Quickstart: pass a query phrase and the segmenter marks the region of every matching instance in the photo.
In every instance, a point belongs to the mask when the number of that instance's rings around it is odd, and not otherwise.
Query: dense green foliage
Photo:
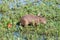
[[[22,4],[21,3],[19,4],[21,6],[17,7],[17,3],[16,4],[14,4],[14,7],[10,9],[9,7],[9,2],[15,2],[13,0],[10,0],[8,1],[8,0],[3,0],[3,3],[2,4],[0,4],[0,14],[2,14],[2,17],[0,18],[0,40],[15,40],[15,38],[16,36],[14,36],[14,32],[16,32],[16,34],[15,35],[17,34],[17,38],[18,40],[23,40],[26,39],[27,40],[28,39],[28,40],[43,40],[46,39],[46,40],[60,40],[60,6],[59,5],[60,5],[60,1],[59,0],[42,0],[39,4],[37,4],[39,2],[36,0],[32,3],[32,2],[30,2],[28,0],[26,0],[28,4],[24,5]],[[22,27],[22,26],[19,26],[18,28],[16,24],[19,21],[20,17],[22,17],[23,15],[25,15],[25,14],[34,14],[34,15],[37,15],[39,13],[41,14],[41,16],[44,16],[46,18],[47,22],[46,25],[43,24],[38,25],[37,27],[33,27],[33,26]],[[11,28],[8,28],[8,24],[12,24],[12,27]],[[18,2],[17,0],[16,1]],[[17,33],[18,33],[18,34]]]

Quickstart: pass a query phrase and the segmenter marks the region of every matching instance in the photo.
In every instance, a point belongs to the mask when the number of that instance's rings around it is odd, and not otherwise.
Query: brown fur
[[[40,23],[46,24],[46,19],[42,17],[33,15],[34,14],[28,14],[22,17],[21,18],[19,22],[20,22],[22,26],[28,26],[26,25],[31,24],[35,26],[39,24]]]

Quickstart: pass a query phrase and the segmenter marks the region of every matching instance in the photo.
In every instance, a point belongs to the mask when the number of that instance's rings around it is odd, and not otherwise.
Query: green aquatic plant
[[[59,4],[60,4],[60,1],[59,0],[41,0],[39,5],[36,4],[38,2],[38,0],[35,0],[35,2],[32,3],[32,2],[30,2],[28,0],[26,1],[28,4],[24,5],[21,3],[19,4],[20,6],[18,7],[16,6],[18,3],[16,3],[16,5],[14,4],[14,7],[10,9],[9,7],[9,2],[14,2],[14,0],[3,0],[3,4],[0,4],[0,11],[2,13],[2,17],[0,21],[0,40],[15,40],[15,38],[14,37],[16,37],[16,36],[14,36],[14,35],[19,35],[19,37],[17,38],[18,40],[25,40],[26,39],[26,40],[43,40],[46,39],[46,40],[55,40],[57,39],[60,40],[60,9],[59,8],[60,6],[58,7]],[[20,19],[24,15],[26,15],[26,14],[34,14],[34,15],[37,15],[38,13],[40,13],[42,17],[45,17],[47,21],[47,23],[45,25],[40,23],[37,27],[33,27],[33,26],[22,27],[21,25],[17,27],[16,24]],[[8,28],[8,26],[7,25],[8,23],[11,23],[12,24],[12,27],[11,28]],[[17,33],[13,35],[13,33],[18,32]],[[17,2],[18,0],[16,0]],[[36,3],[34,4],[34,3]],[[18,34],[19,33],[19,34]]]

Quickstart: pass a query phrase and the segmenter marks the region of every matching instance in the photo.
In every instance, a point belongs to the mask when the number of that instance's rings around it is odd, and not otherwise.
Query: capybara
[[[19,22],[18,23],[23,26],[28,26],[26,25],[33,24],[31,25],[36,26],[40,23],[46,24],[46,19],[45,18],[40,16],[36,16],[32,14],[29,14],[25,15],[21,17]]]

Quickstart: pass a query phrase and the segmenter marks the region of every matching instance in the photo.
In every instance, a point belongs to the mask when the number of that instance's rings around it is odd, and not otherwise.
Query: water
[[[2,17],[3,16],[1,12],[0,14],[0,21]]]
[[[14,6],[14,3],[10,2],[9,7],[11,10]]]
[[[2,4],[2,0],[0,0],[0,4]]]
[[[19,37],[20,39],[20,33],[19,32],[15,32],[13,33],[14,37],[13,36],[14,40],[18,40]]]
[[[53,4],[52,2],[45,2],[46,5],[49,6]]]
[[[20,7],[20,4],[26,5],[24,4],[28,3],[23,0],[17,0],[19,1],[14,0],[14,2],[10,2],[9,5],[10,10],[11,9],[15,7],[14,6]]]
[[[10,9],[14,8],[14,6],[20,7],[21,5],[25,5],[29,3],[25,0],[17,0],[19,1],[14,0],[14,2],[9,2],[9,7]],[[37,5],[38,6],[42,3],[43,3],[42,0],[37,0],[37,3],[34,3],[34,0],[29,0],[30,3],[33,3],[33,5]],[[50,0],[50,2],[45,2],[44,5],[45,3],[48,7],[49,6],[53,4]],[[0,0],[0,4],[2,4],[2,0]],[[58,5],[59,10],[60,9],[60,5]]]
[[[58,5],[57,8],[60,9],[60,5]]]
[[[14,36],[19,37],[20,35],[20,33],[18,32],[14,32]]]
[[[27,2],[25,0],[20,0],[20,1],[24,6]]]
[[[28,40],[26,34],[23,35],[23,40]]]
[[[20,40],[22,37],[22,40],[28,40],[25,34],[21,37],[21,33],[17,32],[15,32],[13,33],[14,37],[13,36],[14,40],[18,40],[19,39]]]
[[[25,0],[17,0],[19,1],[14,0],[14,2],[10,2],[9,5],[10,10],[12,7],[13,9],[15,4],[18,8],[19,7],[22,5],[25,5],[29,3]],[[34,2],[34,0],[30,0],[29,2],[35,4],[38,6],[38,5],[42,3],[42,1],[40,0],[37,1],[39,2],[35,3]]]

